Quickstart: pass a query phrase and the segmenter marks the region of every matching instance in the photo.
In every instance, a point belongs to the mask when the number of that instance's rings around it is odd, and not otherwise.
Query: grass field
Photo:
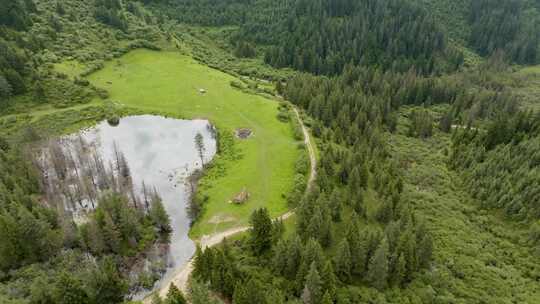
[[[216,162],[223,162],[225,169],[225,174],[210,174],[201,181],[200,191],[209,197],[202,218],[192,227],[191,236],[195,238],[234,226],[245,225],[248,221],[250,213],[256,208],[266,206],[273,217],[286,212],[287,206],[283,196],[291,189],[294,172],[294,164],[300,152],[293,137],[290,124],[280,122],[276,119],[278,103],[261,97],[244,93],[231,87],[230,82],[236,79],[229,75],[199,64],[190,57],[171,52],[157,52],[145,50],[137,50],[106,64],[105,68],[87,77],[93,84],[109,91],[111,100],[117,103],[149,112],[159,111],[184,118],[207,118],[223,132],[232,132],[237,128],[249,128],[254,132],[253,136],[246,140],[235,139],[235,149],[239,150],[241,158],[236,161],[217,157]],[[251,195],[249,200],[244,206],[238,206],[227,203],[245,186]],[[205,89],[207,94],[200,94],[199,89]]]

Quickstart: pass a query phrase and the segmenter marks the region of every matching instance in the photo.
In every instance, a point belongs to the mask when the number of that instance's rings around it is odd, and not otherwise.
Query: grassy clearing
[[[68,76],[73,79],[73,78],[77,77],[82,73],[83,73],[86,68],[85,65],[84,65],[79,62],[75,60],[68,60],[70,61],[66,61],[54,64],[54,70],[58,72],[62,73]]]
[[[185,118],[205,118],[213,122],[221,132],[231,133],[237,128],[249,128],[255,133],[247,140],[234,139],[234,149],[239,152],[240,159],[235,160],[219,155],[215,160],[216,164],[201,182],[200,193],[209,197],[202,216],[192,229],[191,236],[195,238],[232,227],[247,224],[251,212],[256,208],[266,206],[273,217],[286,212],[287,206],[283,196],[291,190],[294,173],[294,164],[300,152],[292,135],[292,131],[289,123],[281,123],[276,119],[278,103],[259,96],[244,93],[231,87],[230,82],[236,79],[228,74],[209,68],[198,63],[190,57],[171,52],[157,52],[145,50],[137,50],[106,64],[104,69],[87,77],[94,85],[107,89],[110,93],[110,99],[119,104],[151,112],[158,111]],[[245,186],[251,195],[249,200],[244,206],[238,206],[227,203]],[[200,94],[199,89],[206,89],[206,94]]]

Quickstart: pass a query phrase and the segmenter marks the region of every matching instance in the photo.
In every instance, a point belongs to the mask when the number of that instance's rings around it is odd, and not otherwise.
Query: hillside
[[[339,0],[271,0],[0,0],[0,237],[0,303],[125,303],[135,298],[147,303],[265,303],[342,304],[365,303],[537,303],[540,296],[540,197],[539,152],[540,5],[534,0],[389,0],[367,1]],[[145,185],[138,199],[128,162],[115,147],[116,160],[107,165],[81,143],[77,153],[64,155],[53,139],[92,127],[105,120],[113,127],[126,116],[143,114],[188,120],[207,120],[216,143],[216,157],[204,164],[204,145],[199,141],[200,170],[181,180],[191,196],[180,207],[191,216],[184,236],[193,251],[195,244],[201,245],[183,265],[172,265],[165,260],[174,214],[167,214],[155,187],[149,197]],[[97,204],[82,222],[74,217],[60,198],[84,206],[84,195]],[[45,168],[36,150],[45,143],[51,156],[50,168]],[[89,158],[91,178],[78,177],[77,165]],[[49,186],[49,173],[59,180],[56,186]],[[172,173],[159,172],[171,182],[176,178]],[[170,147],[155,145],[155,155]],[[162,282],[181,282],[180,286],[164,286]]]

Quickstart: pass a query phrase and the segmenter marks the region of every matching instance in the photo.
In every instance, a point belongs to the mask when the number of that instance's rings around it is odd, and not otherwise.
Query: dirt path
[[[180,267],[171,278],[162,284],[159,294],[162,298],[166,297],[170,284],[173,283],[185,293],[187,293],[188,286],[187,285],[190,275],[193,270],[193,258]],[[317,165],[314,147],[311,142],[311,138],[308,130],[305,126],[296,107],[292,107],[297,119],[301,126],[304,136],[304,142],[308,151],[311,164],[311,169],[309,178],[307,183],[306,192],[311,188],[315,180],[317,172]],[[214,246],[222,242],[224,239],[249,230],[249,226],[245,226],[241,227],[236,227],[210,235],[204,235],[200,240],[196,241],[203,249]],[[294,210],[291,210],[275,219],[276,220],[285,220],[294,214]],[[142,301],[146,304],[151,304],[151,298],[148,297]]]
[[[310,190],[315,180],[317,173],[317,162],[314,149],[311,142],[311,138],[309,132],[305,126],[300,116],[298,109],[293,105],[293,111],[294,111],[298,121],[302,128],[303,133],[304,137],[304,141],[305,145],[308,150],[310,161],[311,167],[309,179],[308,178],[306,193]]]

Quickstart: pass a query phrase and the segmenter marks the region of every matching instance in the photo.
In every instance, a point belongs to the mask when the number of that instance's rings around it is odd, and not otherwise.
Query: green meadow
[[[288,209],[284,196],[291,190],[294,173],[294,164],[300,154],[289,123],[280,122],[276,117],[279,103],[259,96],[245,93],[230,86],[230,82],[237,79],[232,76],[200,64],[190,57],[173,52],[160,52],[145,50],[136,50],[107,63],[103,69],[89,76],[88,80],[98,87],[107,89],[110,94],[110,100],[118,104],[146,112],[157,112],[187,119],[201,118],[210,120],[223,134],[232,134],[236,128],[249,128],[254,132],[250,138],[241,140],[234,137],[233,149],[238,157],[228,157],[224,155],[216,155],[214,165],[200,182],[199,195],[208,197],[202,215],[192,228],[191,237],[198,238],[204,235],[236,226],[247,224],[250,214],[254,209],[265,206],[274,217],[283,213]],[[245,187],[250,194],[249,200],[243,205],[233,205],[228,202]],[[205,89],[204,94],[199,91]]]

